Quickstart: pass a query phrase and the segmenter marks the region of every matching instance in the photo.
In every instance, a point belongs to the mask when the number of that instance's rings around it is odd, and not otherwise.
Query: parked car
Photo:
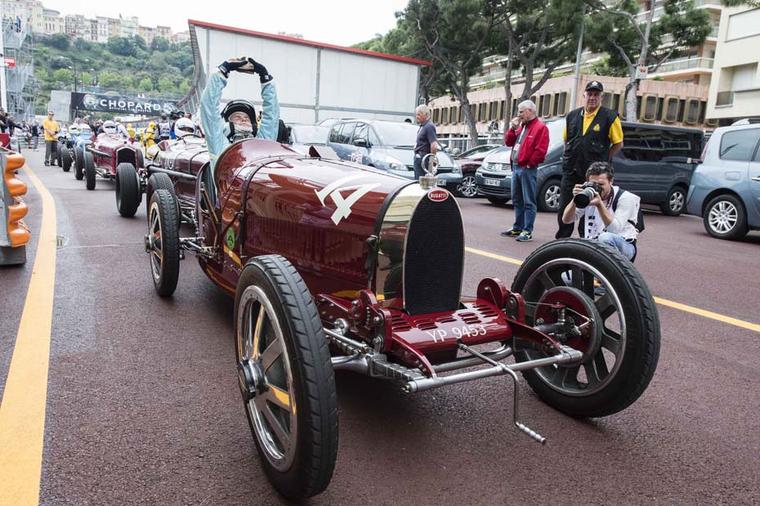
[[[477,196],[479,193],[477,187],[475,175],[476,170],[480,167],[485,157],[495,150],[501,147],[501,145],[495,144],[484,144],[475,147],[455,156],[455,160],[462,172],[462,181],[457,189],[458,192],[461,196],[469,198]]]
[[[302,154],[307,154],[311,145],[326,145],[330,131],[329,127],[317,125],[295,124],[288,125],[289,135],[289,143],[292,149]]]
[[[332,148],[340,158],[380,169],[410,179],[414,179],[413,165],[414,149],[418,127],[411,124],[377,120],[343,120],[333,125],[328,140],[328,146]],[[437,157],[440,163],[438,173],[439,186],[444,186],[450,191],[456,192],[462,180],[460,168],[446,152],[439,152]]]
[[[715,238],[738,240],[745,236],[749,230],[760,229],[760,145],[760,125],[747,124],[747,125],[724,127],[715,130],[705,148],[701,164],[697,168],[692,178],[688,193],[687,206],[687,213],[702,217],[706,231]]]
[[[702,130],[667,126],[623,122],[624,140],[624,149],[613,158],[615,184],[639,196],[642,203],[658,205],[664,214],[677,216],[685,210],[686,196],[691,178],[700,156],[703,134]],[[537,204],[540,211],[558,212],[560,183],[562,172],[562,156],[564,149],[563,133],[565,125],[564,119],[547,123],[550,135],[550,141],[545,162],[538,167],[537,182]],[[505,202],[511,198],[511,167],[498,166],[498,170],[486,169],[485,164],[476,172],[476,182],[480,191],[500,203]]]

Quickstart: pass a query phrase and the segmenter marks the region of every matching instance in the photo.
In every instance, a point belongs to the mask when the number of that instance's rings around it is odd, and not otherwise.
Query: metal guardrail
[[[668,62],[661,65],[653,75],[663,73],[671,72],[675,71],[701,68],[712,69],[714,64],[714,59],[701,57],[697,58],[685,58]]]

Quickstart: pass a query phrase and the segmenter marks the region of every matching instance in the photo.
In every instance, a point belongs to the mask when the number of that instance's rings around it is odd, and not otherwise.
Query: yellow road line
[[[654,297],[655,302],[660,305],[683,311],[695,315],[725,323],[755,332],[760,332],[760,325],[706,310],[673,301],[659,297]],[[500,255],[486,251],[466,246],[465,250],[470,253],[512,264],[521,266],[523,262],[517,259]]]
[[[41,196],[42,204],[42,218],[33,269],[0,407],[0,501],[1,505],[35,505],[39,503],[40,480],[43,451],[46,399],[54,292],[56,256],[56,216],[54,199],[42,183],[27,166],[25,171]]]

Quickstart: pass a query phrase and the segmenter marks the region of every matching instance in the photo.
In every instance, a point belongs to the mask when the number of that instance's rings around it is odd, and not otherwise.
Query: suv
[[[715,238],[736,240],[745,236],[750,229],[760,229],[760,125],[744,125],[718,128],[712,134],[704,150],[702,161],[694,173],[688,193],[687,213],[702,217],[706,231]]]
[[[623,122],[624,147],[613,159],[615,184],[639,196],[642,203],[658,205],[664,214],[677,216],[685,210],[686,196],[693,171],[699,158],[704,134],[702,130],[636,123]],[[558,212],[564,145],[563,134],[566,120],[558,120],[547,123],[550,139],[549,146],[544,163],[538,167],[537,182],[537,204],[540,211]],[[478,189],[492,201],[505,202],[511,198],[511,168],[504,164],[495,164],[500,170],[489,170],[489,159],[487,158],[476,174]]]
[[[414,149],[418,127],[411,124],[377,120],[364,120],[353,119],[338,121],[331,129],[327,145],[333,149],[340,158],[380,169],[410,179],[414,179],[413,165]],[[445,186],[449,191],[456,192],[462,180],[461,169],[447,153],[438,152],[439,165],[437,173],[439,186]]]

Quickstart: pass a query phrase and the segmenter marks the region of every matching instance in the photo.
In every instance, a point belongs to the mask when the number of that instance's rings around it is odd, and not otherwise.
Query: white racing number
[[[365,174],[358,174],[338,179],[319,191],[314,190],[322,205],[326,205],[325,202],[329,195],[336,207],[334,212],[331,217],[332,220],[337,226],[342,219],[348,218],[352,211],[351,207],[363,196],[380,185],[379,183],[362,185],[346,184],[359,179],[364,178]],[[350,189],[355,189],[352,193],[348,194],[344,199],[342,192]]]
[[[464,337],[468,337],[485,336],[487,333],[486,326],[479,324],[474,325],[468,325],[460,327],[455,327],[447,331],[446,329],[438,329],[426,331],[426,332],[433,340],[433,342],[442,342],[447,338],[451,338],[460,339]]]

